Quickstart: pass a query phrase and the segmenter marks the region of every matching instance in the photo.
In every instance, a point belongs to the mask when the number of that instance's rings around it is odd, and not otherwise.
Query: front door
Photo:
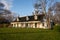
[[[35,23],[35,28],[37,28],[37,23]]]

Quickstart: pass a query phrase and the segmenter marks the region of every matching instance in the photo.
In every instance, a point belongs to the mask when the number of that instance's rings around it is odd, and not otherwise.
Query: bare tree
[[[13,14],[10,10],[4,9],[4,6],[6,6],[2,3],[0,3],[0,18],[3,18],[9,21],[9,22],[12,21],[13,17],[13,15],[11,14]],[[5,21],[5,20],[4,19],[4,21]]]
[[[51,8],[53,8],[52,12],[53,10],[54,12],[54,20],[55,22],[60,24],[60,2],[56,2]]]
[[[51,12],[52,9],[48,9],[53,5],[54,1],[55,0],[37,0],[35,4],[34,8],[38,10],[38,12],[43,12],[41,13],[45,14],[45,19],[46,17],[48,27],[50,28],[50,18],[51,14],[50,16]]]
[[[45,13],[46,13],[49,8],[53,5],[54,1],[55,0],[37,0],[35,4],[34,3],[34,8]]]

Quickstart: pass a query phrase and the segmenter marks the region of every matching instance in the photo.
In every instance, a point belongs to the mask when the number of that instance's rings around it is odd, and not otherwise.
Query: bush
[[[54,27],[54,31],[56,31],[60,32],[60,25],[55,25]]]

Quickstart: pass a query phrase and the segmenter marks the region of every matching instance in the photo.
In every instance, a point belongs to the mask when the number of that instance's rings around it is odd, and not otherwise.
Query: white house
[[[34,15],[22,17],[17,17],[15,21],[11,22],[12,27],[16,27],[25,28],[41,28],[48,29],[49,28],[46,22],[47,22],[45,18],[44,20],[44,16],[46,15],[42,14],[38,14],[40,15]]]

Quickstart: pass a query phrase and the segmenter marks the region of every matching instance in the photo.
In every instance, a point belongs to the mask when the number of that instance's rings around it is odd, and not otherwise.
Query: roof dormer
[[[16,20],[19,21],[19,17],[18,16]]]
[[[29,18],[30,17],[26,16],[26,20],[29,20]]]
[[[37,20],[37,15],[34,15],[34,19]]]

